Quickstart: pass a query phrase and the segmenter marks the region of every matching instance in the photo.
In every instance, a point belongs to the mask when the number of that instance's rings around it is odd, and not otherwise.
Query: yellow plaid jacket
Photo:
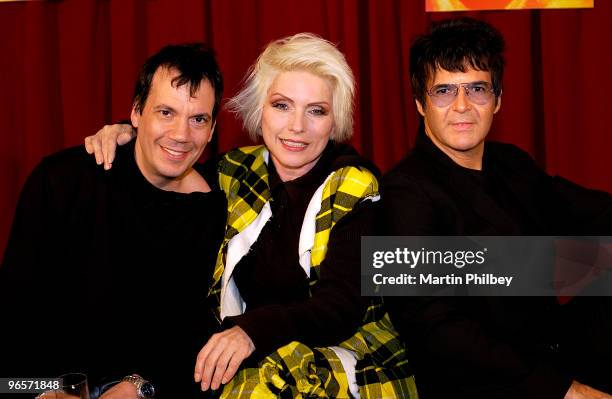
[[[241,368],[232,380],[225,385],[221,397],[230,398],[352,398],[348,388],[348,381],[340,360],[331,348],[311,348],[299,342],[295,341],[280,348],[260,362],[257,368]],[[415,383],[406,358],[404,348],[385,311],[381,299],[374,299],[369,306],[361,326],[352,337],[337,345],[353,352],[357,359],[355,375],[361,398],[418,398]],[[270,199],[266,161],[267,151],[264,146],[252,146],[236,149],[226,154],[219,165],[219,182],[228,199],[228,220],[224,239],[218,255],[209,297],[219,310],[222,280],[230,240],[253,222]],[[359,202],[367,198],[378,196],[378,183],[374,175],[366,169],[355,167],[344,167],[333,172],[324,184],[320,210],[316,216],[314,244],[310,254],[310,287],[317,283],[320,265],[325,257],[330,233],[335,224]]]

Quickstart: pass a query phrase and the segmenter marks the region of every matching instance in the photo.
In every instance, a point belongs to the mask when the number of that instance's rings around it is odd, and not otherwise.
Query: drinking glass
[[[70,398],[89,399],[89,394],[87,376],[82,373],[69,373],[58,377],[62,379],[62,393],[66,394],[65,398]]]
[[[61,381],[62,381],[60,389],[45,392],[37,396],[36,399],[90,399],[87,380],[87,375],[80,373],[69,373],[60,376]]]

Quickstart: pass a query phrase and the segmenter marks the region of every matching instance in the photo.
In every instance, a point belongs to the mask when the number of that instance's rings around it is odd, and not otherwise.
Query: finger
[[[103,162],[103,155],[100,143],[100,140],[95,136],[90,136],[90,142],[93,149],[93,152],[95,156],[96,162],[100,166]]]
[[[111,168],[115,157],[117,144],[122,145],[130,141],[133,134],[131,126],[126,124],[117,124],[115,125],[106,126],[102,135],[104,156],[105,162],[105,167],[107,170]]]
[[[106,138],[109,150],[111,150],[111,159],[113,161],[116,150],[117,144],[123,145],[131,140],[131,125],[122,124],[120,125],[115,125],[111,126],[112,134],[108,135]]]
[[[206,356],[205,352],[206,346],[204,346],[200,351],[197,356],[195,365],[194,370],[194,380],[196,383],[201,381],[201,376],[203,371],[204,363]]]
[[[245,357],[240,356],[236,351],[232,357],[227,366],[227,368],[222,378],[221,383],[226,385],[234,376],[241,364]]]
[[[122,130],[122,125],[114,125],[108,126],[107,124],[102,131],[101,138],[103,155],[104,159],[104,166],[106,170],[110,169],[112,163],[114,159],[117,138]]]
[[[102,149],[104,158],[105,168],[107,170],[111,168],[114,160],[116,149],[116,142],[114,138],[111,140],[107,138],[103,142]]]
[[[211,389],[215,390],[219,388],[231,359],[235,356],[235,351],[234,349],[227,347],[219,357],[216,366],[210,385]]]
[[[92,137],[88,136],[84,139],[85,150],[86,148],[87,153],[92,154],[93,152],[93,148],[91,144],[91,138]]]
[[[204,392],[211,386],[211,382],[214,374],[218,366],[218,362],[223,353],[226,349],[226,344],[217,344],[213,350],[209,354],[204,363],[204,368],[202,376],[201,387]],[[222,370],[225,371],[225,369]]]
[[[132,127],[131,125],[122,125],[123,129],[121,133],[117,138],[117,144],[119,145],[123,145],[129,142],[134,136],[135,138],[135,131]]]
[[[194,378],[195,382],[200,382],[202,378],[202,374],[204,369],[204,365],[208,355],[214,346],[214,341],[215,335],[213,335],[200,351],[197,356],[194,371]]]

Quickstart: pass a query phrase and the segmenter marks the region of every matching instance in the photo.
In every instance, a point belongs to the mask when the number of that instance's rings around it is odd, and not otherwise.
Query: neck
[[[136,141],[134,152],[135,161],[140,172],[150,184],[163,191],[170,191],[180,193],[205,192],[209,192],[211,191],[210,187],[204,178],[192,167],[188,168],[182,175],[175,177],[170,177],[162,176],[151,171],[145,167],[144,156],[142,149],[138,144],[138,141]]]
[[[457,150],[443,144],[437,140],[435,136],[426,132],[426,134],[437,148],[449,157],[455,163],[462,167],[479,171],[482,170],[482,164],[484,152],[484,141],[478,144],[477,146],[467,150]]]
[[[202,192],[206,193],[211,191],[210,187],[204,178],[195,169],[191,168],[179,177],[170,179],[165,179],[159,184],[155,184],[150,181],[153,185],[162,190],[188,194],[195,192]]]
[[[475,154],[473,153],[476,149],[472,150],[463,152],[459,151],[451,151],[453,150],[446,151],[442,150],[457,164],[465,168],[481,171],[482,167],[483,152],[482,150]]]
[[[272,154],[269,155],[276,169],[276,171],[280,178],[284,182],[291,181],[301,177],[307,174],[314,167],[321,157],[321,155],[317,158],[311,162],[303,166],[294,168],[285,166],[280,164]]]

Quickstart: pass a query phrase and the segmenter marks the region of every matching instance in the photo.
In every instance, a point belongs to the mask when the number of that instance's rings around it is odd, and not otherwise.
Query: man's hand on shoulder
[[[564,398],[565,399],[612,399],[612,395],[605,393],[586,385],[580,383],[574,380]]]
[[[131,125],[125,124],[115,124],[113,125],[106,125],[94,135],[85,137],[84,142],[85,148],[88,153],[94,155],[98,165],[104,164],[104,169],[107,170],[111,168],[115,157],[117,144],[122,145],[126,144],[136,136],[136,132]]]

